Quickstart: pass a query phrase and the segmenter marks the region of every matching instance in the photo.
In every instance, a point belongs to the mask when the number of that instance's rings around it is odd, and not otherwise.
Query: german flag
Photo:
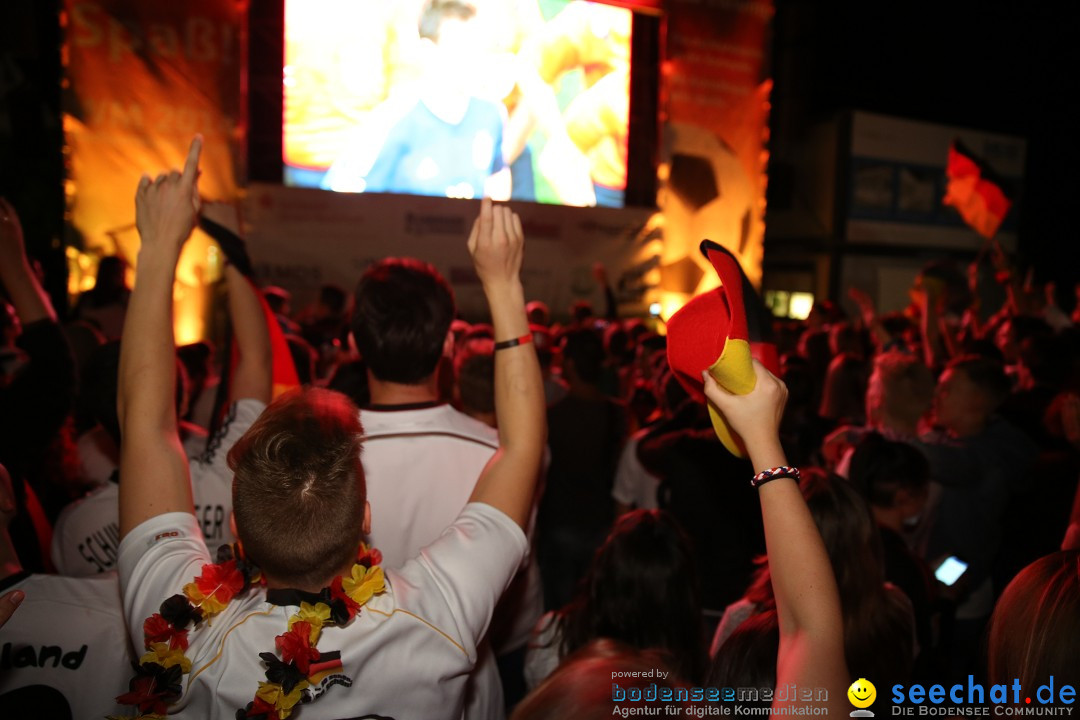
[[[948,183],[943,203],[955,207],[966,223],[984,237],[990,239],[995,235],[1012,204],[998,183],[994,182],[986,167],[958,140],[954,140],[949,152],[947,168]]]

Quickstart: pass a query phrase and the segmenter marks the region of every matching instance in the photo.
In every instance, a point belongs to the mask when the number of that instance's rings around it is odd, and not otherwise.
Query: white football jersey
[[[303,695],[303,720],[459,718],[463,712],[466,681],[476,659],[476,647],[485,632],[495,606],[525,556],[527,538],[514,521],[491,506],[473,502],[437,540],[398,570],[386,570],[387,591],[371,600],[347,627],[324,627],[318,646],[323,667]],[[177,718],[232,718],[253,699],[267,669],[258,654],[274,651],[276,636],[284,633],[295,606],[270,604],[263,588],[234,599],[222,613],[189,634],[192,670],[185,680],[185,696],[171,709]],[[134,633],[141,633],[141,618],[149,617],[167,597],[180,592],[210,559],[194,517],[185,513],[168,513],[145,521],[122,541],[119,562],[125,609]]]
[[[118,485],[114,482],[109,482],[91,491],[86,497],[63,508],[54,527],[51,555],[58,574],[75,577],[89,576],[115,570],[119,536]],[[203,447],[202,452],[189,458],[195,515],[208,545],[215,557],[218,546],[236,542],[230,527],[233,473],[227,468],[226,457],[229,449],[250,427],[265,408],[265,404],[255,399],[241,399],[230,406],[220,428]]]
[[[115,702],[115,697],[128,691],[132,656],[122,613],[117,576],[113,573],[87,578],[69,578],[52,575],[32,575],[20,573],[0,583],[0,594],[20,588],[26,597],[13,616],[0,630],[0,715],[11,718],[52,716],[44,708],[57,710],[66,704],[73,718],[101,718],[124,711]]]

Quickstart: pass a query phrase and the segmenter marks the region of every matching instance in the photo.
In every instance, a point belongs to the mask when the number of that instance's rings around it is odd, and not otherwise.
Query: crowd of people
[[[432,265],[408,257],[379,260],[362,273],[354,294],[327,285],[313,306],[293,315],[286,290],[255,285],[238,231],[219,206],[200,202],[196,183],[201,140],[194,140],[184,169],[141,179],[134,203],[141,242],[133,291],[126,288],[122,260],[104,262],[98,284],[61,317],[45,293],[11,205],[0,201],[0,408],[0,707],[17,717],[159,716],[265,718],[597,718],[645,701],[647,688],[680,710],[722,701],[710,688],[768,688],[748,702],[775,708],[811,702],[843,715],[852,681],[867,677],[884,697],[894,684],[1002,683],[1080,685],[1080,329],[1046,294],[1024,283],[1000,250],[993,254],[1001,308],[984,306],[986,277],[933,262],[916,279],[908,312],[879,315],[866,295],[853,291],[857,317],[821,301],[806,321],[775,321],[780,377],[753,361],[754,389],[744,396],[726,392],[702,366],[704,394],[746,445],[746,458],[735,457],[716,436],[709,411],[668,366],[666,337],[653,325],[579,302],[557,323],[544,303],[528,301],[520,276],[526,242],[517,215],[485,199],[466,244],[490,308],[490,323],[459,319],[450,286]],[[230,235],[224,280],[232,353],[202,343],[176,348],[172,331],[172,286],[180,250],[201,217]],[[284,388],[274,367],[286,360],[296,371],[296,388]],[[813,688],[812,698],[780,689]]]

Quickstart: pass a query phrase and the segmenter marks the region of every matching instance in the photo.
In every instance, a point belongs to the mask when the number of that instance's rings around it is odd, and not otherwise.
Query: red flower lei
[[[222,611],[236,595],[265,582],[257,568],[243,558],[240,544],[223,546],[219,549],[218,564],[205,564],[195,581],[184,586],[183,593],[172,596],[143,624],[144,642],[148,652],[141,657],[127,692],[115,698],[119,704],[135,706],[139,714],[134,717],[146,720],[163,717],[182,694],[182,676],[191,670],[191,660],[184,655],[188,645],[188,631]],[[267,666],[265,683],[260,681],[254,700],[235,714],[239,720],[284,720],[292,714],[297,703],[311,701],[303,694],[310,684],[311,664],[319,660],[320,654],[316,646],[323,627],[348,625],[372,596],[384,593],[385,585],[379,551],[362,546],[360,556],[347,577],[337,576],[328,587],[312,597],[313,603],[301,602],[299,611],[289,618],[287,631],[275,638],[275,653],[259,654]]]

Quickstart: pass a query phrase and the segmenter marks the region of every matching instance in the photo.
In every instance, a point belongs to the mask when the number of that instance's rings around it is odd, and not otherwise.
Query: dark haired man
[[[356,289],[352,330],[356,346],[366,363],[371,402],[359,415],[365,432],[363,462],[371,508],[380,521],[372,525],[371,543],[380,549],[388,567],[399,567],[440,536],[464,508],[484,467],[491,459],[500,442],[496,430],[455,409],[439,395],[439,364],[453,355],[454,340],[450,327],[456,311],[451,287],[432,265],[410,258],[388,258],[373,265],[362,276]],[[467,718],[498,718],[503,712],[503,692],[490,646],[485,642],[469,689]]]
[[[390,522],[408,520],[379,515],[372,523],[365,496],[364,469],[359,461],[360,427],[355,408],[340,394],[318,389],[299,390],[273,402],[229,456],[233,469],[237,532],[250,561],[261,567],[268,589],[237,594],[212,620],[187,633],[183,654],[190,662],[190,674],[170,711],[182,717],[232,718],[256,698],[278,710],[302,702],[306,719],[347,717],[456,717],[462,714],[465,682],[496,602],[525,556],[526,540],[521,528],[527,523],[543,446],[543,394],[535,352],[520,344],[500,351],[496,358],[496,388],[501,437],[499,452],[479,476],[467,506],[445,532],[399,571],[387,570],[385,589],[369,598],[351,622],[327,623],[317,640],[319,666],[301,667],[276,640],[295,611],[319,613],[319,593],[356,562],[360,538],[384,517]],[[128,622],[141,644],[143,621],[196,575],[210,558],[191,515],[191,498],[185,460],[177,445],[172,395],[171,280],[180,249],[192,229],[199,199],[195,182],[200,140],[194,141],[184,172],[141,181],[137,198],[137,222],[142,238],[140,273],[127,318],[121,358],[120,410],[123,433],[120,573]],[[519,275],[523,243],[520,220],[507,210],[484,203],[468,245],[490,306],[498,339],[522,337],[528,330]],[[283,685],[298,672],[303,683]],[[259,685],[261,677],[280,679]]]

